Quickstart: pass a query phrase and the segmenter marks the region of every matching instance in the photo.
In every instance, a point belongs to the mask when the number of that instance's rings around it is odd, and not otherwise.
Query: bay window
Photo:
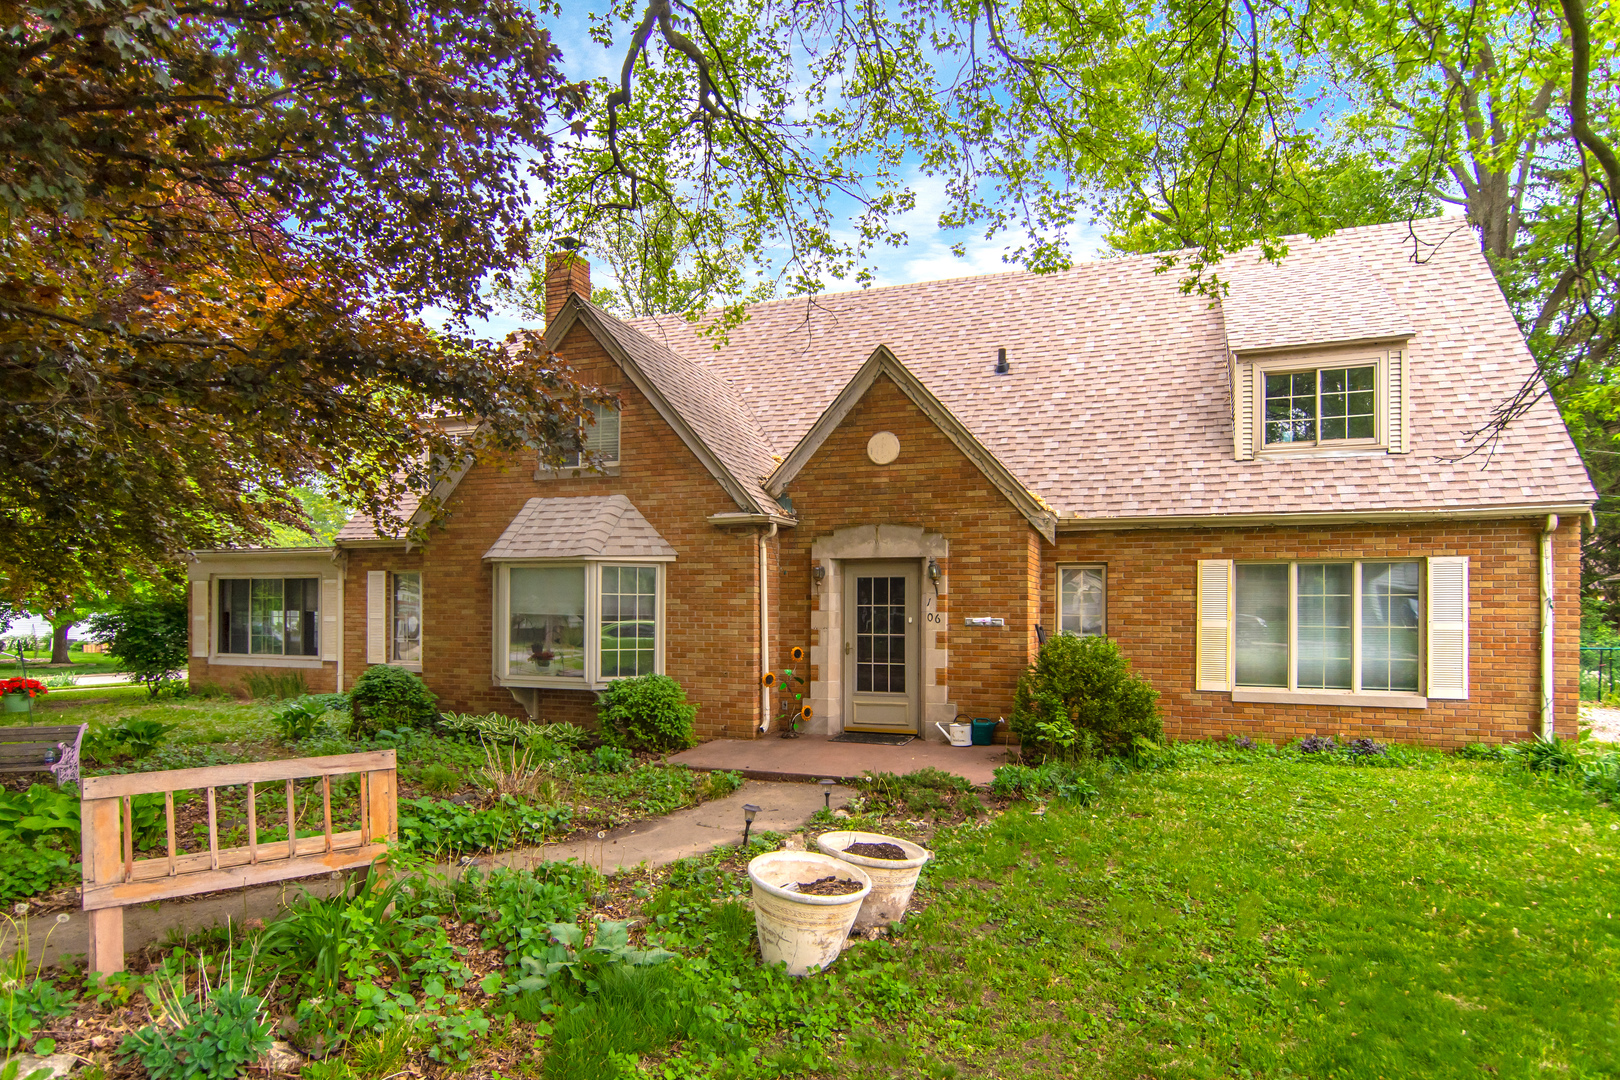
[[[315,657],[319,655],[320,578],[238,578],[218,580],[217,653],[226,655]]]
[[[533,562],[497,565],[497,663],[502,679],[514,684],[595,687],[614,678],[654,673],[662,669],[662,610],[663,568],[660,564],[560,563]]]

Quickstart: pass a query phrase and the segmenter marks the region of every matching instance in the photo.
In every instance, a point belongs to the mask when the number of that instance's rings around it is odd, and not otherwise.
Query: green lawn
[[[55,675],[69,674],[80,675],[116,673],[116,661],[104,654],[87,654],[75,651],[70,653],[71,668],[46,667],[51,655],[49,649],[25,654],[30,677],[46,678]],[[16,662],[15,654],[0,654],[0,678],[10,678],[22,674],[22,667]]]
[[[1620,834],[1616,813],[1567,790],[1519,783],[1499,765],[1448,762],[1436,769],[1374,770],[1260,761],[1130,776],[1091,809],[1051,807],[1040,817],[1021,804],[983,829],[965,828],[939,841],[929,907],[900,938],[901,955],[924,1000],[896,1019],[896,1038],[848,1045],[838,1075],[927,1075],[931,1061],[957,1064],[964,1076],[1591,1077],[1620,1075],[1620,921]]]

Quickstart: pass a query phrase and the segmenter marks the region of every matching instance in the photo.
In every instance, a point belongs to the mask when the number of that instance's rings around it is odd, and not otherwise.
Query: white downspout
[[[764,684],[763,676],[770,671],[769,650],[769,601],[768,578],[769,561],[768,542],[778,534],[778,523],[772,522],[767,530],[760,533],[759,587],[760,609],[760,677],[761,713],[762,719],[758,730],[763,734],[769,731],[771,723],[770,688]]]
[[[1541,736],[1547,739],[1553,738],[1555,729],[1555,623],[1553,540],[1559,521],[1557,515],[1548,515],[1540,541],[1541,665]]]

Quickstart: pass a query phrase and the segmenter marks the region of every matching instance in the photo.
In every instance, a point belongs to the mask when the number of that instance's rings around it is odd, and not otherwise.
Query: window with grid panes
[[[1377,364],[1287,372],[1264,373],[1264,442],[1266,446],[1314,445],[1329,442],[1377,439]]]

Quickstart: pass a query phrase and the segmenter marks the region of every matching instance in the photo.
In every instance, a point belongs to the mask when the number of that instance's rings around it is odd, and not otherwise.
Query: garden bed
[[[1518,1075],[1544,1070],[1599,1076],[1616,1070],[1610,973],[1620,960],[1611,881],[1620,868],[1620,816],[1566,771],[1410,750],[1371,754],[1192,745],[1077,766],[1004,769],[970,812],[932,776],[872,778],[850,806],[818,815],[823,824],[926,840],[934,850],[903,928],[850,946],[829,973],[798,981],[759,967],[747,899],[746,859],[782,842],[771,835],[705,857],[603,879],[579,865],[415,880],[392,896],[314,904],[235,945],[238,958],[256,946],[270,1011],[294,1043],[329,1055],[304,1062],[305,1077],[381,1080],[388,1076],[673,1077],[1077,1076]],[[121,1037],[147,1020],[136,984],[179,970],[180,954],[151,949],[101,1003],[85,1003],[37,1031],[131,1079],[140,1069],[111,1057]],[[226,943],[222,934],[189,943],[203,951],[216,967]],[[321,941],[336,941],[336,966],[322,960]]]

